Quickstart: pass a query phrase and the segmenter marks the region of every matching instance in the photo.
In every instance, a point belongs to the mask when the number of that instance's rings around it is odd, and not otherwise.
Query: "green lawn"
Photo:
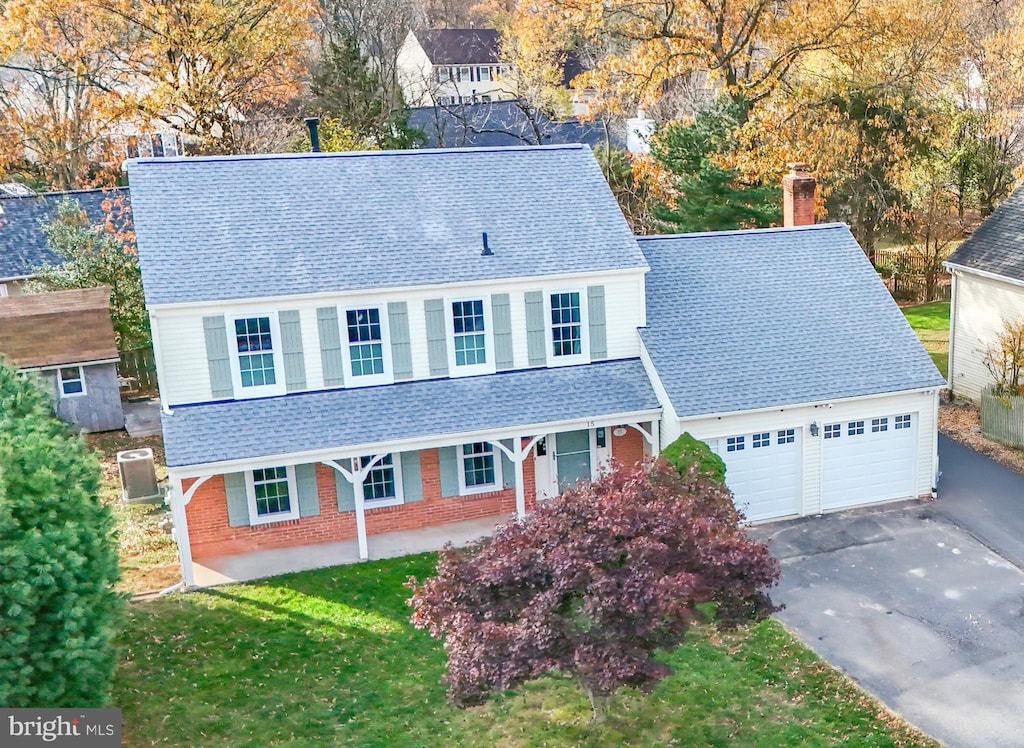
[[[647,698],[630,690],[616,696],[607,722],[591,726],[588,701],[569,679],[552,677],[500,696],[481,707],[462,711],[447,705],[443,684],[444,654],[441,645],[409,625],[404,582],[410,574],[422,578],[432,573],[434,554],[284,576],[257,583],[169,597],[132,607],[113,696],[123,711],[125,745],[222,746],[612,746],[937,746],[885,711],[770,620],[736,634],[720,635],[708,628],[692,635],[691,642],[665,657],[676,671]]]
[[[915,331],[944,377],[948,377],[949,324],[950,312],[950,302],[933,302],[904,308],[903,312],[911,326]]]

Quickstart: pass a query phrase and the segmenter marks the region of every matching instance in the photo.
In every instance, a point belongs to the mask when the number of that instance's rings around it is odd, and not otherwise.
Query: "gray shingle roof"
[[[538,135],[534,125],[540,130],[540,144],[546,145],[584,143],[592,147],[609,142],[614,148],[625,148],[625,129],[618,124],[608,123],[608,133],[602,120],[583,121],[573,118],[558,122],[550,120],[543,113],[537,112],[534,123],[528,119],[515,101],[495,101],[486,103],[419,107],[410,110],[409,124],[425,134],[425,147],[496,147],[519,146],[537,142]]]
[[[50,193],[25,197],[0,197],[0,278],[20,278],[30,276],[36,267],[46,264],[59,264],[62,258],[50,249],[42,230],[42,225],[51,221],[61,200],[67,197],[76,199],[92,224],[106,223],[111,217],[109,203],[121,201],[128,209],[123,211],[119,205],[113,206],[114,231],[131,230],[130,202],[127,188],[113,188]]]
[[[640,244],[652,268],[647,278],[648,327],[640,334],[673,406],[680,417],[773,407],[945,385],[941,376],[845,225],[827,224],[807,227],[640,238]]]
[[[483,280],[646,267],[646,263],[589,147],[578,145],[492,149],[458,149],[231,157],[142,159],[128,162],[134,220],[147,302],[151,305]],[[481,257],[481,232],[487,232],[494,257]]]
[[[1024,188],[1017,188],[947,259],[948,263],[986,272],[1024,282]]]
[[[660,405],[639,359],[631,359],[568,367],[523,370],[476,377],[416,381],[378,387],[328,390],[267,398],[178,407],[162,418],[167,466],[178,467],[307,451],[334,449],[422,437],[433,437],[659,409]]]
[[[497,64],[500,60],[500,36],[497,30],[485,28],[473,28],[469,29],[421,29],[414,32],[418,41],[432,64]]]

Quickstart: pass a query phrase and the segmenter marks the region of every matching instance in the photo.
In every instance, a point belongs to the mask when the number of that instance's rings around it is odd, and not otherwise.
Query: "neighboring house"
[[[61,419],[90,432],[122,429],[124,424],[116,367],[118,356],[109,310],[110,287],[13,296],[0,299],[0,358],[20,371],[37,373],[45,389],[52,394],[56,413]]]
[[[631,465],[685,430],[710,441],[728,463],[730,484],[752,520],[806,514],[863,503],[930,494],[936,473],[936,393],[944,383],[844,225],[657,238],[633,238],[589,147],[570,146],[139,160],[128,164],[140,257],[156,352],[169,480],[184,582],[194,584],[194,561],[331,541],[351,541],[365,559],[376,534],[524,512],[578,479],[594,477],[611,458]],[[790,199],[806,200],[807,191],[788,189]],[[807,216],[804,204],[786,215]]]
[[[42,228],[56,216],[59,204],[65,199],[76,199],[92,225],[108,225],[117,233],[131,233],[130,199],[127,187],[46,193],[42,195],[15,196],[0,196],[0,297],[19,295],[24,282],[31,277],[35,269],[45,264],[59,264],[63,259],[50,249]]]
[[[421,107],[410,110],[409,124],[424,133],[426,139],[424,146],[428,148],[447,147],[494,147],[583,143],[593,147],[606,144],[616,148],[624,148],[626,143],[625,132],[620,128],[600,120],[582,121],[575,118],[560,122],[552,121],[538,111],[531,120],[513,100],[488,103]]]
[[[411,107],[481,103],[515,98],[515,92],[507,85],[508,65],[500,60],[500,34],[494,29],[474,28],[470,29],[422,29],[410,31],[397,56],[398,77],[406,103]]]
[[[1017,189],[952,253],[944,264],[952,274],[949,361],[949,382],[951,393],[956,397],[978,401],[983,388],[994,381],[983,363],[984,352],[994,342],[1003,329],[1004,322],[1012,322],[1024,317],[1024,189]]]

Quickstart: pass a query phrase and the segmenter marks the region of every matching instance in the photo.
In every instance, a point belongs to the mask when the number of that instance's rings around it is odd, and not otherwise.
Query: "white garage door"
[[[801,505],[801,462],[800,431],[796,429],[778,429],[721,438],[711,445],[726,463],[726,483],[734,494],[736,504],[751,521],[775,518],[799,514]]]
[[[917,438],[916,414],[903,414],[893,416],[869,418],[825,424],[822,435],[822,510],[836,509],[891,499],[914,496],[914,467]]]

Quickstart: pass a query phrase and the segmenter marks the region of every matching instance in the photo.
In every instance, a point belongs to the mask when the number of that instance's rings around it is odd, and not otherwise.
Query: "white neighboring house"
[[[992,344],[1003,329],[1004,322],[1012,322],[1024,317],[1024,189],[1016,189],[950,256],[943,265],[952,273],[949,369],[949,383],[951,392],[955,397],[978,401],[983,388],[994,381],[983,363],[984,351]]]
[[[410,31],[397,57],[399,80],[406,103],[411,107],[483,103],[513,99],[515,95],[507,81],[509,66],[500,59],[500,35],[496,29],[473,28],[469,29],[422,29]]]

